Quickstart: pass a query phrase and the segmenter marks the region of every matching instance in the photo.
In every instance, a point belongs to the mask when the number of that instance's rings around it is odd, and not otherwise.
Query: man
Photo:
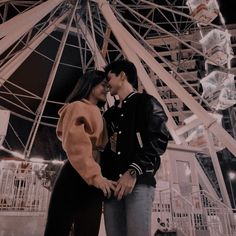
[[[138,93],[136,91],[138,84],[136,68],[132,62],[125,60],[120,60],[112,63],[105,67],[105,71],[110,90],[111,95],[118,95],[119,101],[105,112],[104,117],[106,121],[108,130],[109,140],[102,155],[102,160],[103,176],[118,182],[112,198],[105,200],[104,205],[104,209],[105,225],[107,236],[151,236],[151,219],[152,205],[154,198],[155,184],[156,184],[154,176],[160,164],[160,155],[164,153],[168,140],[168,132],[165,125],[167,118],[160,103],[151,95]]]

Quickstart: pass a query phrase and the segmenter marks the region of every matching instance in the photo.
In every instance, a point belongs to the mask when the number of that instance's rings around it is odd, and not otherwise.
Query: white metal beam
[[[194,120],[188,124],[185,125],[177,129],[176,132],[177,135],[182,135],[194,128],[202,124],[202,122],[198,119],[196,119]]]
[[[79,27],[78,32],[82,32],[81,33],[86,41],[86,42],[92,53],[96,59],[95,61],[96,63],[96,68],[100,70],[104,70],[103,69],[106,65],[107,64],[102,54],[97,45],[94,41],[94,39],[90,31],[85,24],[81,18],[81,16],[78,21],[79,22],[76,22],[77,27]],[[107,101],[110,107],[114,102],[112,98],[108,93],[107,97]]]
[[[81,18],[81,16],[77,24],[80,29],[81,32],[83,36],[86,41],[86,42],[92,53],[96,58],[95,63],[96,61],[96,68],[98,69],[100,69],[104,68],[107,63],[106,62],[102,55],[100,50],[98,48],[97,44],[94,43],[94,39],[90,31],[85,24]]]
[[[41,32],[34,38],[30,41],[26,48],[22,50],[19,52],[14,56],[5,64],[0,68],[0,88],[10,77],[19,67],[30,55],[48,35],[54,31],[57,26],[68,16],[68,12],[66,15],[66,13],[57,19],[55,19],[51,22],[50,23],[48,27]]]
[[[43,3],[24,13],[18,15],[0,25],[0,38],[2,38],[0,41],[0,55],[19,39],[21,37],[26,33],[38,22],[49,13],[56,7],[65,0],[51,0]]]

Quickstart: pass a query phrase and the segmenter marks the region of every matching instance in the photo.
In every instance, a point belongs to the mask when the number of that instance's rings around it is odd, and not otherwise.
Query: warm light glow
[[[31,163],[32,162],[43,163],[45,160],[43,158],[39,157],[34,157],[30,158]]]
[[[236,176],[236,173],[234,172],[229,172],[228,175],[230,179],[230,180],[234,180]]]
[[[65,162],[57,160],[55,160],[50,161],[54,164],[63,164]]]

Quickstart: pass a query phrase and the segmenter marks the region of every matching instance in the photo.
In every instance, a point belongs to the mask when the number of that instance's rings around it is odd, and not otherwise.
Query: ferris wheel
[[[55,0],[41,1],[5,0],[0,3],[0,19],[2,23],[0,27],[0,80],[1,86],[0,95],[1,107],[8,109],[14,114],[33,123],[25,148],[25,155],[29,157],[38,128],[40,124],[55,125],[57,118],[56,112],[64,103],[63,93],[67,91],[66,85],[68,78],[75,71],[79,74],[94,68],[102,69],[109,62],[126,57],[137,66],[139,81],[139,90],[148,92],[157,98],[163,106],[169,118],[168,127],[175,144],[198,145],[197,138],[202,135],[206,138],[206,145],[211,153],[215,153],[217,149],[226,147],[232,154],[236,155],[236,142],[220,125],[222,117],[221,111],[232,107],[236,102],[236,95],[233,75],[230,64],[233,54],[230,42],[230,33],[226,28],[216,0],[178,0],[174,1],[164,0],[159,1],[133,0],[126,1],[116,0],[112,1],[100,0]],[[40,62],[47,65],[43,67]]]

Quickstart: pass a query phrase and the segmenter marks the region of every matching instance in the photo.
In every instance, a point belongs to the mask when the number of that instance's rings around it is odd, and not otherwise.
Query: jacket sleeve
[[[167,117],[162,107],[158,101],[153,97],[151,96],[147,99],[142,107],[142,112],[146,116],[140,116],[139,123],[140,129],[139,127],[136,134],[138,142],[140,147],[140,151],[136,153],[135,160],[131,163],[129,167],[135,170],[138,175],[144,174],[149,172],[155,174],[160,165],[160,157],[165,151],[168,143],[169,133],[166,127]]]
[[[99,165],[94,159],[92,154],[93,148],[93,143],[95,143],[99,135],[100,129],[102,130],[102,127],[98,126],[101,125],[97,122],[99,114],[100,116],[99,110],[92,110],[82,106],[80,104],[74,105],[69,104],[67,108],[60,114],[60,118],[57,127],[57,134],[59,138],[62,142],[62,146],[65,151],[70,162],[75,169],[86,182],[90,185],[94,185],[94,178],[99,175],[101,175],[101,170]]]

